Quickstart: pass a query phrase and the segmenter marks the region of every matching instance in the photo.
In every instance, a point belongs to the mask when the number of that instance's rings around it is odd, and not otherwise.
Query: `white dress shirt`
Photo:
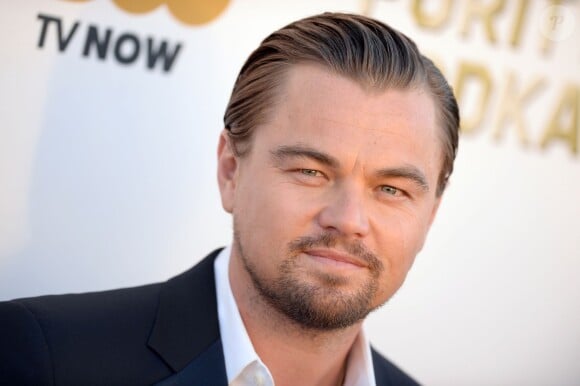
[[[228,269],[231,251],[231,246],[221,251],[214,264],[218,312],[220,331],[228,382],[229,386],[274,386],[274,381],[270,372],[255,351],[240,315],[229,281]],[[370,346],[363,329],[362,328],[349,352],[344,386],[376,386]]]

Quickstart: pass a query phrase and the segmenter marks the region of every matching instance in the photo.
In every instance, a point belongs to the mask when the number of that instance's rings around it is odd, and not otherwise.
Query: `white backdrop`
[[[225,107],[234,79],[245,58],[267,34],[295,19],[328,10],[367,13],[406,32],[441,65],[461,96],[465,128],[454,174],[428,241],[400,292],[366,323],[375,346],[423,383],[433,385],[580,385],[580,172],[580,1],[563,1],[558,7],[546,1],[492,1],[326,0],[310,1],[234,0],[204,24],[184,20],[179,10],[172,14],[165,5],[144,13],[129,12],[122,0],[67,1],[61,0],[0,3],[0,300],[44,294],[99,290],[164,280],[190,267],[214,248],[230,242],[230,218],[221,211],[215,179],[215,149]],[[203,1],[166,0],[174,5],[189,3],[209,12]],[[163,43],[167,52],[154,60]],[[92,39],[101,41],[101,53]]]

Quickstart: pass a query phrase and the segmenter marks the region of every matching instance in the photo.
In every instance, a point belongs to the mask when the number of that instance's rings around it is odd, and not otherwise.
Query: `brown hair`
[[[437,118],[442,129],[443,163],[438,180],[437,195],[441,195],[452,172],[458,144],[459,112],[456,100],[450,87],[441,73],[430,60],[421,54],[413,41],[406,36],[383,23],[360,15],[336,13],[324,13],[294,22],[268,36],[249,57],[243,66],[235,83],[224,117],[224,122],[235,153],[241,156],[249,149],[248,144],[256,126],[265,122],[268,114],[275,105],[277,95],[289,66],[299,63],[318,63],[335,73],[353,79],[368,89],[383,90],[387,88],[406,89],[413,87],[424,87],[432,94],[437,110]]]

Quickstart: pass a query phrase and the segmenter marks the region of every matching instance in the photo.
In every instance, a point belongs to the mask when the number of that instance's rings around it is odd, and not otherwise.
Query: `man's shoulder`
[[[0,384],[15,382],[19,384],[44,384],[49,379],[58,378],[62,380],[87,379],[98,377],[101,370],[110,373],[132,372],[131,368],[123,368],[118,355],[135,357],[142,361],[152,362],[152,355],[142,348],[150,332],[154,320],[160,284],[108,291],[78,294],[53,295],[18,299],[0,303]],[[160,376],[164,373],[162,368],[153,371]]]
[[[70,314],[83,314],[94,317],[101,312],[108,310],[114,311],[117,309],[127,310],[127,307],[134,310],[146,307],[150,303],[155,302],[159,291],[163,283],[155,283],[141,286],[122,288],[110,290],[79,293],[71,293],[22,298],[12,300],[0,303],[6,308],[10,304],[14,307],[23,309],[37,317],[41,317],[52,316],[57,317]]]
[[[397,386],[414,386],[419,385],[419,383],[373,348],[371,347],[373,364],[375,374],[376,384],[378,386],[384,386],[388,385]]]
[[[165,377],[172,372],[166,362],[160,358],[158,350],[150,344],[152,337],[156,339],[155,344],[159,345],[159,336],[165,338],[183,324],[188,324],[177,332],[171,343],[198,332],[182,331],[195,328],[191,322],[200,313],[184,310],[184,306],[198,310],[205,305],[191,307],[198,299],[212,298],[211,280],[213,276],[213,254],[189,270],[164,282],[106,291],[77,294],[50,295],[0,302],[0,384],[46,384],[44,380],[58,378],[64,383],[79,384],[79,380],[97,379],[96,384],[146,384]],[[181,321],[184,312],[195,313],[185,322]]]
[[[29,320],[36,323],[43,333],[49,333],[55,337],[60,336],[97,336],[100,331],[111,331],[122,327],[127,324],[127,320],[141,321],[150,320],[155,311],[162,283],[104,291],[73,294],[48,295],[35,297],[17,299],[0,303],[0,313],[4,320]]]
[[[60,321],[74,322],[76,320],[83,323],[113,316],[113,320],[119,320],[121,315],[127,315],[154,312],[157,307],[160,294],[165,287],[184,286],[180,284],[194,281],[213,272],[213,259],[219,250],[217,250],[188,270],[166,281],[138,286],[101,291],[52,295],[22,298],[0,302],[0,314],[22,313],[42,320],[49,319]]]

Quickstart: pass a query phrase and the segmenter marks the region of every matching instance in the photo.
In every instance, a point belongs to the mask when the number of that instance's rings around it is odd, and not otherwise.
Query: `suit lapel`
[[[214,261],[221,250],[216,250],[187,272],[169,280],[161,291],[155,323],[147,345],[159,355],[176,374],[158,384],[161,385],[177,385],[191,383],[195,379],[195,384],[208,385],[227,385],[227,380],[219,329],[215,288]]]
[[[226,370],[225,370],[221,340],[217,339],[208,349],[204,351],[194,360],[189,363],[184,369],[154,385],[155,386],[189,386],[193,385],[208,386],[223,386],[227,385]]]

